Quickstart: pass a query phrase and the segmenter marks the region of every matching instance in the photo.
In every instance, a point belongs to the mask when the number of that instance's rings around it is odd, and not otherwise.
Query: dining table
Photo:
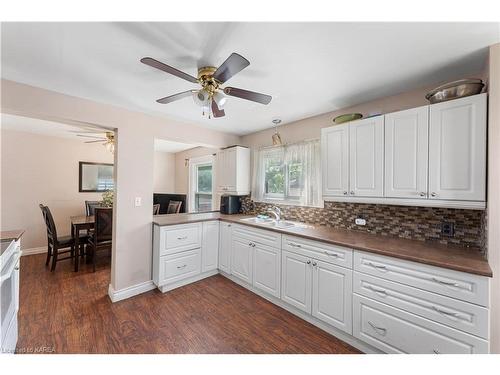
[[[79,261],[78,257],[80,234],[81,230],[88,230],[94,228],[95,220],[94,216],[79,215],[70,217],[71,223],[71,235],[75,242],[74,244],[77,254],[74,264],[74,271],[77,272],[79,267]],[[89,263],[91,259],[90,255],[87,250],[86,262]]]

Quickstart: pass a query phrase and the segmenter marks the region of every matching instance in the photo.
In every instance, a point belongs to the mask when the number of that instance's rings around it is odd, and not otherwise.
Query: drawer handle
[[[178,240],[184,240],[188,238],[187,236],[182,236],[184,237],[177,237]]]
[[[375,292],[375,293],[382,294],[384,297],[388,295],[388,293],[383,289],[379,289],[374,287],[370,285],[368,286],[367,287],[367,288]]]
[[[328,255],[326,256],[339,257],[339,255],[335,253],[329,253],[328,251],[324,251],[324,254]]]
[[[185,264],[181,266],[177,266],[177,269],[182,269],[186,267],[188,265],[186,264]]]
[[[458,317],[459,315],[458,313],[454,312],[450,312],[437,308],[439,307],[433,306],[432,305],[432,309],[439,313],[449,316]]]
[[[301,248],[301,245],[299,244],[297,244],[289,242],[289,244],[288,242],[289,246],[300,248]]]
[[[434,349],[433,348],[433,352],[436,354],[442,354],[438,351],[440,350]]]
[[[255,243],[250,242],[248,245],[248,246],[253,247],[257,246],[256,245]]]
[[[387,329],[382,327],[379,327],[372,323],[373,322],[368,321],[368,323],[375,331],[376,332],[381,335],[385,335],[387,331]]]
[[[366,263],[370,266],[371,266],[379,270],[387,270],[387,266],[383,265],[377,265],[371,262]]]
[[[432,277],[432,281],[437,282],[437,283],[449,286],[459,287],[459,284],[455,282],[449,282],[438,279],[434,277]]]

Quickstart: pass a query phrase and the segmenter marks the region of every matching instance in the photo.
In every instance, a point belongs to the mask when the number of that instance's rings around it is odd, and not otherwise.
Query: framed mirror
[[[79,192],[102,192],[114,189],[114,181],[113,164],[88,162],[79,162]]]

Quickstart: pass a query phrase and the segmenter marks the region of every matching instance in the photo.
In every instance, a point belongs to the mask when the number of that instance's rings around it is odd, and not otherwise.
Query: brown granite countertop
[[[17,241],[24,234],[25,230],[21,229],[16,230],[0,231],[0,242],[10,241],[14,240]]]
[[[319,241],[327,243],[412,261],[474,274],[491,277],[492,271],[487,261],[477,249],[469,249],[461,247],[430,242],[418,241],[372,234],[359,231],[337,229],[320,225],[311,225],[307,223],[305,227],[279,228],[271,228],[261,225],[247,222],[240,220],[254,215],[226,215],[215,212],[210,213],[165,215],[154,216],[153,224],[161,226],[191,223],[214,220],[218,220],[240,224]]]

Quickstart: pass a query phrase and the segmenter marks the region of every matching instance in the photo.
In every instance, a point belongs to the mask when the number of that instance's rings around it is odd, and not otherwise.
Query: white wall
[[[493,272],[493,278],[491,284],[491,329],[490,333],[491,343],[491,351],[500,355],[500,230],[500,185],[500,43],[490,47],[489,56],[489,102],[488,135],[489,142],[488,153],[488,213],[487,217],[488,221],[487,227],[488,245],[488,260]]]
[[[239,143],[239,136],[223,133],[206,128],[161,117],[157,117],[93,101],[70,96],[55,92],[3,79],[1,83],[1,112],[20,115],[65,123],[79,123],[84,122],[117,129],[116,138],[115,169],[117,188],[114,207],[114,236],[111,281],[111,286],[115,291],[146,282],[151,281],[152,247],[152,204],[153,184],[154,138],[167,139],[183,143],[199,144],[217,148]],[[134,205],[135,197],[142,197],[142,206],[138,207]],[[10,198],[6,194],[2,194],[2,201]]]
[[[176,172],[175,165],[175,154],[167,152],[155,151],[154,156],[153,186],[153,191],[156,193],[174,193],[175,189]]]
[[[39,206],[41,202],[49,207],[53,215],[57,227],[58,235],[70,235],[70,216],[81,215],[85,214],[85,200],[102,200],[101,193],[79,193],[78,189],[79,169],[79,161],[113,163],[113,155],[100,144],[86,144],[82,141],[70,139],[2,129],[1,134],[1,189],[2,193],[1,226],[2,230],[21,228],[26,230],[22,240],[23,249],[41,247],[47,245],[46,229]]]

